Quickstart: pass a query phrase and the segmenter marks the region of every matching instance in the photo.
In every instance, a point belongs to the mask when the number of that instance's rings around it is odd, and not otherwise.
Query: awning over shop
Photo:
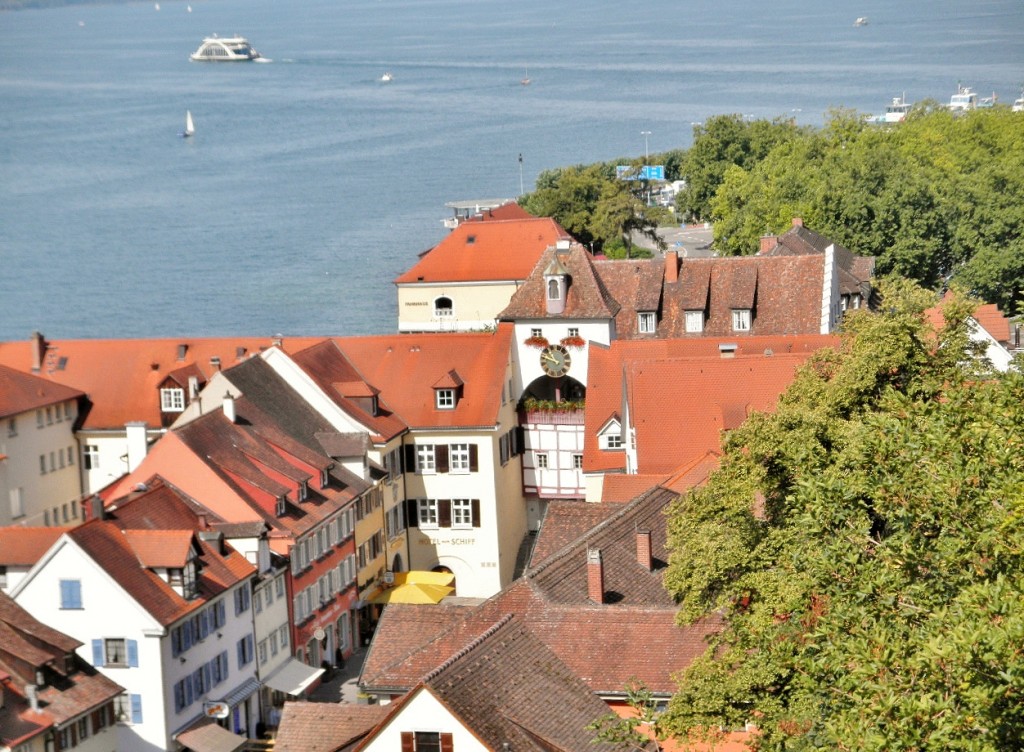
[[[273,689],[291,695],[299,695],[323,673],[325,669],[309,666],[293,658],[289,658],[286,662],[276,669],[264,679],[263,684]]]
[[[203,718],[195,724],[177,735],[176,740],[187,749],[193,752],[236,752],[244,747],[247,743],[247,739],[230,732],[215,723],[212,719]]]
[[[260,686],[259,680],[254,677],[250,677],[238,687],[223,697],[222,701],[232,707],[243,701],[258,691]]]
[[[436,604],[455,590],[451,585],[454,580],[454,574],[446,572],[418,571],[394,572],[393,582],[376,595],[368,599],[371,603],[380,604],[393,603]]]

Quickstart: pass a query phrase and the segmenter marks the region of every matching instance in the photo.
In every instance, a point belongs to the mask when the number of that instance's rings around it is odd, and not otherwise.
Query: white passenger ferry
[[[200,46],[189,58],[193,61],[229,62],[241,62],[257,60],[261,58],[260,53],[253,49],[247,39],[238,36],[223,38],[215,36],[205,38]]]

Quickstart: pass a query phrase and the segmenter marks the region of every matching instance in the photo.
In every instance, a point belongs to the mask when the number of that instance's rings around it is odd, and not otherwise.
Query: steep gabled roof
[[[29,567],[35,564],[50,548],[62,534],[72,528],[64,527],[9,526],[0,528],[0,565]]]
[[[523,319],[541,319],[548,318],[544,274],[557,255],[559,263],[570,273],[564,311],[553,317],[560,319],[613,319],[620,310],[620,302],[609,291],[595,268],[595,263],[586,249],[574,242],[568,250],[552,248],[546,250],[524,283],[513,295],[509,304],[498,316],[502,322]]]
[[[512,329],[511,325],[499,325],[494,333],[424,333],[345,338],[336,339],[342,351],[370,384],[374,385],[404,424],[412,428],[464,428],[493,426],[497,423],[506,371],[510,359]],[[454,409],[440,409],[436,407],[434,387],[439,381],[448,377],[454,370],[464,386]]]
[[[311,702],[285,702],[279,727],[275,736],[274,747],[275,752],[336,752],[349,746],[364,736],[383,719],[389,710],[389,706],[323,703]]]
[[[522,280],[529,276],[543,250],[570,236],[552,218],[529,218],[461,223],[443,240],[426,254],[410,269],[395,280],[397,285],[423,283],[502,281]]]
[[[0,419],[78,398],[85,394],[80,390],[52,382],[46,379],[0,364]]]
[[[531,567],[535,567],[595,526],[616,511],[616,507],[606,504],[586,503],[575,500],[553,500],[548,503],[541,527],[531,555]],[[645,490],[657,484],[650,484]]]

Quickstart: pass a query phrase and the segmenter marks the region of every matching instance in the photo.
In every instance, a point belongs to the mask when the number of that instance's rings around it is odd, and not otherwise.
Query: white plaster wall
[[[82,494],[93,494],[110,484],[128,472],[127,460],[128,444],[125,429],[119,430],[82,430],[77,433],[77,452],[76,463],[80,469],[82,481]],[[86,471],[82,457],[84,449],[88,445],[97,446],[99,453],[99,466]],[[147,439],[153,443],[165,434],[164,429],[150,427],[147,431]]]
[[[282,646],[278,640],[278,654],[272,655],[270,648],[270,635],[284,625],[289,625],[287,590],[281,597],[277,596],[276,582],[279,578],[284,579],[286,569],[274,570],[256,586],[253,601],[255,605],[258,592],[262,607],[259,613],[254,612],[254,619],[257,669],[261,678],[267,677],[288,660],[291,654],[290,644]],[[267,659],[265,663],[259,663],[259,643],[266,639],[267,649]],[[267,591],[270,591],[272,600],[268,600]]]
[[[579,336],[588,342],[597,342],[605,345],[609,344],[612,336],[612,320],[598,320],[539,319],[517,321],[514,326],[513,347],[515,351],[514,359],[518,366],[515,382],[515,399],[519,398],[525,389],[532,381],[545,375],[540,365],[541,348],[525,345],[524,341],[531,336],[531,329],[540,328],[542,335],[552,344],[556,344],[563,338],[568,336],[569,327],[579,329]],[[582,348],[570,347],[571,365],[569,375],[586,386],[589,360],[589,345]]]
[[[400,713],[389,722],[361,749],[365,752],[394,752],[401,749],[401,732],[426,732],[453,733],[453,748],[461,752],[491,752],[478,739],[450,714],[446,707],[441,703],[425,688],[421,688],[404,704]]]
[[[77,653],[89,664],[93,664],[92,639],[123,638],[137,640],[139,665],[135,668],[99,667],[100,671],[119,684],[129,693],[142,695],[143,724],[118,724],[117,749],[151,751],[167,749],[169,744],[167,720],[161,700],[164,694],[164,629],[117,585],[97,564],[66,537],[62,537],[13,594],[16,601],[40,621],[83,642]],[[60,579],[80,580],[83,609],[67,610],[60,608]]]
[[[53,524],[74,524],[80,520],[79,516],[71,516],[71,505],[68,506],[69,520],[63,523],[63,505],[77,498],[81,493],[81,483],[78,472],[79,454],[72,428],[76,412],[75,402],[69,400],[71,418],[63,419],[65,402],[51,408],[51,417],[54,409],[62,418],[38,427],[35,409],[14,416],[16,435],[10,435],[10,417],[0,420],[0,454],[8,456],[0,465],[0,525],[21,524],[44,525],[44,510],[49,509],[52,516],[54,507],[61,509],[61,521]],[[22,488],[24,515],[16,519],[12,517],[11,489]],[[40,471],[40,454],[45,457],[47,470],[45,474]],[[54,470],[50,471],[50,456],[53,452]],[[73,464],[68,464],[68,448],[73,458]]]
[[[495,325],[497,315],[508,305],[520,282],[510,281],[427,284],[404,284],[398,286],[399,332],[478,331]],[[453,301],[452,316],[436,317],[435,312],[435,300],[444,295]]]
[[[831,244],[825,249],[823,261],[823,284],[821,303],[821,315],[820,334],[826,334],[831,333],[835,327],[839,316],[840,310],[839,276],[835,249],[835,245]]]
[[[542,496],[585,496],[583,471],[573,467],[573,455],[582,454],[585,435],[584,425],[530,424],[526,433],[526,451],[523,456],[523,479],[527,492],[535,491]],[[537,453],[546,453],[548,457],[548,468],[537,467]]]

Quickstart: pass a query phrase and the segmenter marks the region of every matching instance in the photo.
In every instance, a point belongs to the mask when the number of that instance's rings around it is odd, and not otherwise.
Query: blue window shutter
[[[138,667],[138,646],[136,640],[127,640],[127,655],[129,667]]]
[[[218,628],[223,626],[226,622],[226,609],[225,600],[219,600],[216,605],[218,620],[217,624]]]
[[[236,645],[237,651],[237,656],[238,666],[241,670],[244,666],[244,657],[243,653],[244,647],[244,640],[239,640]]]
[[[229,673],[229,663],[227,651],[225,649],[220,655],[220,659],[222,663],[222,680],[227,680]]]
[[[94,639],[92,642],[93,664],[95,666],[100,667],[104,665],[104,656],[103,643],[102,639]]]
[[[187,677],[184,681],[185,693],[186,701],[185,703],[186,707],[192,704],[193,700],[193,688],[192,684],[191,677]]]
[[[200,613],[199,623],[200,635],[200,639],[205,639],[209,633],[209,624],[207,612],[205,610]]]
[[[130,694],[131,712],[132,724],[138,724],[142,723],[142,699],[140,694]]]
[[[189,649],[192,644],[192,628],[191,621],[187,621],[182,625],[183,639],[183,651]]]
[[[60,586],[61,608],[69,609],[82,607],[81,594],[81,582],[78,580],[60,580]]]

